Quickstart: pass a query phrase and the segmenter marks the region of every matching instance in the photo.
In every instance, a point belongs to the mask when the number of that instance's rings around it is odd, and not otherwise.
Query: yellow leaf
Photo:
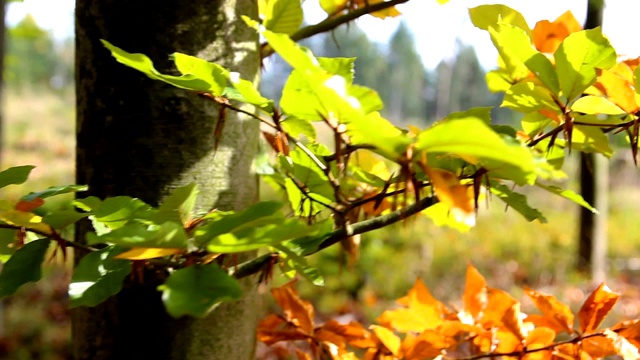
[[[450,208],[452,214],[456,220],[469,226],[475,226],[475,218],[473,188],[469,185],[460,184],[458,177],[453,173],[443,170],[433,168],[426,166],[425,170],[430,179],[439,200]]]
[[[624,114],[625,110],[622,109],[610,100],[604,97],[588,95],[580,98],[571,105],[571,110],[579,112],[586,114],[602,114],[615,115]]]
[[[119,254],[114,257],[120,259],[139,260],[143,260],[156,258],[166,256],[172,255],[179,254],[183,251],[182,249],[160,248],[134,248],[125,252]]]
[[[400,339],[390,330],[384,327],[375,325],[371,325],[370,328],[373,332],[375,336],[385,348],[389,350],[394,356],[398,356],[401,345]]]
[[[52,229],[48,224],[42,223],[42,217],[29,212],[14,210],[8,211],[0,212],[0,220],[10,225],[12,225],[26,228],[28,230],[32,230],[37,231],[43,234],[52,235]]]
[[[636,113],[639,109],[636,99],[636,94],[633,77],[633,73],[628,65],[624,63],[620,63],[614,68],[609,70],[603,69],[597,69],[597,81],[594,87],[601,91],[609,100],[617,105],[626,112],[632,114]]]
[[[406,307],[393,310],[387,310],[376,320],[381,324],[403,333],[412,332],[421,332],[428,329],[434,329],[438,326],[443,323],[443,317],[445,308],[443,304],[434,298],[421,280],[417,279],[413,287],[406,296],[396,301]]]
[[[331,16],[345,9],[348,0],[320,0],[320,5],[323,10],[330,16]]]

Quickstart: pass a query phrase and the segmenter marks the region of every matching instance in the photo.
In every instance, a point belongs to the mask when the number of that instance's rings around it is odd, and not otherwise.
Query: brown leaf
[[[470,264],[467,267],[465,288],[463,296],[464,307],[465,311],[471,315],[474,320],[477,320],[485,308],[488,300],[487,288],[487,284],[485,279],[475,267]]]
[[[580,331],[584,334],[594,332],[616,303],[620,295],[612,291],[603,283],[598,288],[591,293],[577,314],[580,326]]]
[[[334,338],[333,343],[344,348],[344,343],[347,343],[352,346],[359,348],[364,348],[375,347],[376,345],[370,332],[357,322],[351,322],[348,324],[344,325],[334,320],[330,320],[315,330],[315,335],[318,340],[325,341],[330,337]]]
[[[565,331],[570,334],[573,334],[574,315],[568,305],[564,304],[557,300],[554,296],[540,293],[528,288],[525,288],[525,293],[529,296],[536,306],[542,313],[544,318],[549,321],[550,327],[556,332]]]
[[[26,212],[31,212],[41,206],[45,204],[45,200],[39,197],[36,197],[35,199],[31,201],[27,200],[20,200],[15,206],[15,210]]]
[[[282,309],[286,320],[297,326],[306,334],[310,335],[313,333],[314,325],[313,319],[314,317],[314,311],[313,307],[310,303],[299,298],[298,294],[294,287],[296,280],[294,280],[282,286],[271,290],[273,296],[275,300]]]
[[[456,342],[449,338],[448,338],[436,330],[426,330],[416,337],[412,334],[407,334],[401,346],[401,353],[405,360],[418,360],[435,357],[441,354],[443,350],[448,348]]]
[[[308,335],[303,333],[295,326],[287,322],[286,320],[279,316],[274,314],[270,314],[260,321],[257,330],[257,339],[269,346],[281,341],[291,341],[308,339]]]

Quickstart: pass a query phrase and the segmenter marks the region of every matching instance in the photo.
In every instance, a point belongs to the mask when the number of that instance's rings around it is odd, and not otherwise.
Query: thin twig
[[[320,33],[331,31],[339,26],[354,20],[362,16],[390,8],[406,2],[410,0],[389,0],[391,1],[381,2],[374,4],[365,6],[349,12],[337,17],[330,17],[317,24],[307,26],[300,29],[298,31],[291,35],[291,39],[297,42]],[[266,43],[261,45],[261,55],[263,59],[273,54],[274,50]]]
[[[563,341],[558,342],[543,347],[532,349],[525,349],[520,351],[516,351],[505,353],[488,353],[469,357],[459,358],[450,358],[448,359],[463,360],[477,360],[487,358],[510,357],[521,357],[527,354],[532,353],[551,350],[559,346],[569,344],[573,344],[578,343],[586,339],[594,337],[603,337],[607,335],[600,333],[587,334],[589,335],[580,336],[570,339]]]
[[[62,241],[66,245],[70,246],[74,248],[82,250],[86,252],[93,252],[98,251],[98,249],[82,244],[62,238],[52,227],[51,230],[52,233],[48,233],[40,230],[28,228],[21,226],[12,225],[8,224],[0,224],[0,228],[5,229],[18,230],[25,229],[25,231],[29,232],[52,239],[59,242]]]

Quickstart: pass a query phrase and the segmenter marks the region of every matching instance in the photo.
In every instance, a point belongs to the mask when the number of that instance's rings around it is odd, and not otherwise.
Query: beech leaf
[[[591,333],[595,331],[603,320],[611,310],[621,295],[611,291],[603,282],[599,287],[590,294],[577,314],[580,326],[581,333]]]

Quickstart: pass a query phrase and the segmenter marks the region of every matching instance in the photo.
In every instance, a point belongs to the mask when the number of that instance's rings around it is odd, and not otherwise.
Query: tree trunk
[[[580,158],[580,180],[582,197],[600,211],[599,216],[584,208],[580,208],[579,225],[579,244],[577,264],[577,270],[590,274],[595,281],[604,281],[606,270],[606,248],[607,240],[606,236],[608,197],[608,161],[604,158],[597,157],[592,153],[581,153]],[[604,0],[588,0],[588,9],[584,29],[592,29],[602,25],[604,5]]]
[[[0,164],[2,164],[4,159],[3,155],[4,153],[4,143],[5,145],[4,136],[4,101],[3,101],[5,92],[4,75],[3,77],[4,69],[4,63],[6,43],[6,0],[0,0],[0,19],[2,19],[0,25]]]
[[[116,62],[99,42],[104,39],[130,52],[144,53],[152,59],[160,72],[174,72],[168,57],[173,51],[195,55],[218,63],[242,74],[244,78],[257,79],[259,64],[257,34],[240,19],[241,14],[257,19],[257,3],[252,0],[76,0],[77,179],[78,184],[89,184],[89,195],[101,197],[124,195],[137,197],[154,206],[177,187],[194,182],[201,188],[197,207],[201,210],[217,209],[228,210],[245,208],[257,200],[257,177],[251,172],[251,164],[258,147],[258,123],[230,112],[226,116],[223,134],[216,152],[214,134],[219,110],[215,104],[195,94],[153,80]],[[252,359],[254,351],[256,319],[255,279],[246,279],[243,300],[219,306],[205,319],[173,319],[166,314],[156,287],[167,276],[164,268],[145,272],[144,285],[128,281],[120,294],[94,308],[73,309],[73,336],[74,356],[81,359]],[[81,240],[89,227],[86,223],[79,225],[76,236]]]

